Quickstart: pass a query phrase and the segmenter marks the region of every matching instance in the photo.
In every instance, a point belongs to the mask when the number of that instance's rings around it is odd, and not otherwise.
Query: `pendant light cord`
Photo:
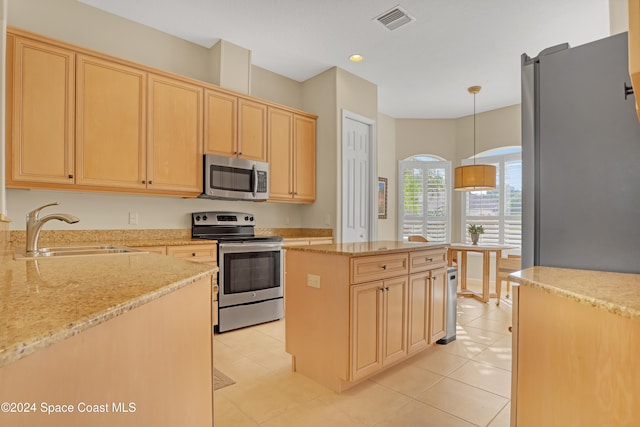
[[[474,103],[474,107],[473,126],[473,138],[474,144],[473,153],[474,167],[476,163],[476,93],[473,94]]]

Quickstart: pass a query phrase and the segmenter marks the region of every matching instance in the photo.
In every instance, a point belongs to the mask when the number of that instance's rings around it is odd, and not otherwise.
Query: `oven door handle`
[[[279,251],[283,248],[281,243],[272,243],[274,244],[264,243],[257,244],[251,243],[218,243],[219,248],[223,253],[258,252]]]

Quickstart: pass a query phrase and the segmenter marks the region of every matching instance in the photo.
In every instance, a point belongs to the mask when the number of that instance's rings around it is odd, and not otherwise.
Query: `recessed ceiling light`
[[[363,56],[359,54],[353,54],[349,56],[349,60],[353,62],[359,62],[363,60]]]

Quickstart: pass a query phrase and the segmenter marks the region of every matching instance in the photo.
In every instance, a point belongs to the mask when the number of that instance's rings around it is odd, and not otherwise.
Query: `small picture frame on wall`
[[[377,201],[378,211],[378,219],[387,219],[387,185],[388,181],[387,178],[378,177],[378,193],[377,191],[378,197]]]

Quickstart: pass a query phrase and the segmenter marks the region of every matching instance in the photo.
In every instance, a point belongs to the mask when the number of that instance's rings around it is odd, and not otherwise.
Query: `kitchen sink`
[[[108,255],[134,253],[145,253],[145,251],[117,245],[108,245],[67,246],[39,248],[35,254],[28,254],[23,250],[17,250],[14,255],[14,259],[19,260],[25,259],[46,258],[55,258],[73,256],[98,255]]]

